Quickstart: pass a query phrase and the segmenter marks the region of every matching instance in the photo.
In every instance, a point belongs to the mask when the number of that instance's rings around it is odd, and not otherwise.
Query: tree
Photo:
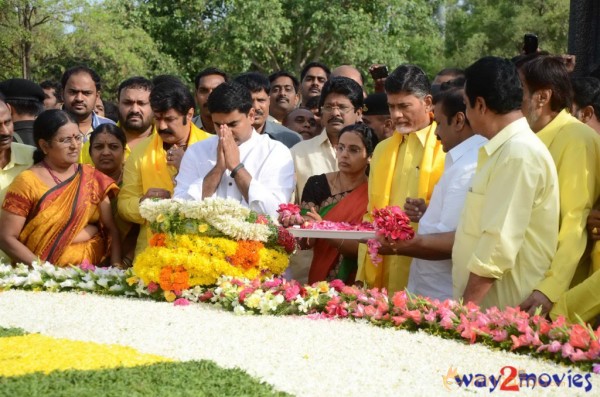
[[[554,53],[566,53],[568,29],[569,0],[500,0],[496,1],[482,0],[453,0],[448,2],[446,9],[445,42],[445,56],[449,65],[456,66],[466,66],[484,55],[493,55],[507,57],[512,57],[520,53],[523,42],[523,35],[530,32],[538,34],[541,49]]]

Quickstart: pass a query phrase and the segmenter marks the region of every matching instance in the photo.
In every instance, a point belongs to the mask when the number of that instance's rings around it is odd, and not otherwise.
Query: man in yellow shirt
[[[496,306],[501,309],[520,304],[542,280],[552,261],[558,240],[559,212],[558,180],[555,166],[549,151],[531,130],[521,111],[523,93],[516,67],[509,60],[493,57],[484,57],[466,69],[465,98],[467,117],[475,131],[490,140],[480,149],[477,169],[467,196],[456,234],[452,253],[454,297],[474,302],[485,308]]]
[[[33,154],[35,147],[13,142],[13,136],[14,132],[10,109],[4,100],[4,97],[0,93],[0,203],[2,203],[7,189],[15,177],[33,164]],[[10,262],[10,258],[0,250],[0,261]]]
[[[153,123],[153,113],[150,104],[150,95],[153,85],[151,81],[143,77],[136,76],[125,80],[118,86],[118,109],[119,121],[117,124],[123,131],[126,137],[125,156],[125,161],[129,156],[132,149],[140,143],[153,132],[154,128]],[[80,162],[87,164],[93,164],[89,151],[89,141],[84,143],[80,156]]]
[[[373,209],[393,205],[403,207],[408,197],[418,197],[429,201],[434,187],[443,172],[445,156],[442,147],[435,134],[436,125],[432,118],[432,98],[430,94],[430,84],[426,75],[419,67],[412,65],[402,65],[392,72],[385,82],[385,87],[390,114],[395,127],[394,134],[377,145],[372,158],[369,179],[369,202],[366,220],[371,221],[370,213]],[[376,265],[371,262],[367,254],[365,244],[359,245],[357,280],[362,281],[369,287],[387,288],[390,293],[404,289],[407,284],[410,265],[412,258],[405,256],[384,256],[382,263]]]
[[[590,127],[584,124],[569,114],[572,104],[572,90],[568,73],[562,58],[551,56],[539,56],[518,66],[524,92],[522,109],[531,128],[548,148],[553,158],[558,173],[560,197],[560,223],[558,247],[549,270],[530,296],[521,304],[521,308],[533,314],[540,305],[544,314],[548,313],[561,294],[567,290],[580,263],[586,274],[589,267],[589,255],[584,255],[588,239],[586,228],[586,220],[590,211],[600,196],[600,136]]]
[[[210,136],[206,132],[197,128],[192,122],[195,106],[193,97],[189,90],[180,82],[169,81],[161,83],[154,87],[150,95],[150,102],[154,116],[154,123],[158,132],[148,137],[133,150],[124,167],[122,188],[118,198],[118,208],[119,214],[124,220],[142,225],[140,231],[136,247],[136,255],[147,246],[150,235],[147,223],[140,215],[139,204],[147,198],[165,199],[173,196],[174,186],[173,181],[178,172],[182,157],[187,147]]]

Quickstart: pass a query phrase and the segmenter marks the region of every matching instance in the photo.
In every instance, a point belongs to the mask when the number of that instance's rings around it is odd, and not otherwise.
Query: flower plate
[[[294,237],[301,238],[305,237],[308,238],[340,239],[351,240],[359,240],[375,238],[376,236],[375,231],[364,231],[342,230],[326,230],[304,229],[292,227],[287,229]]]

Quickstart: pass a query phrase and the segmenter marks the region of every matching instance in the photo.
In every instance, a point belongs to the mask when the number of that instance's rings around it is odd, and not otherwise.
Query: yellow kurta
[[[80,153],[79,162],[83,164],[87,164],[94,165],[94,164],[91,158],[90,151],[90,141],[88,140],[83,143],[82,149]],[[131,149],[127,143],[126,144],[124,150],[124,161],[126,161],[131,153]],[[156,129],[154,125],[152,130],[151,135],[156,133]],[[120,127],[120,121],[116,125]]]
[[[591,128],[570,115],[567,111],[563,110],[553,120],[536,134],[548,148],[556,165],[559,181],[560,203],[560,225],[558,247],[550,268],[545,278],[535,289],[545,294],[552,302],[556,302],[561,294],[568,289],[580,261],[582,266],[589,267],[589,257],[582,258],[587,244],[586,220],[590,211],[600,196],[600,136]]]
[[[483,277],[497,279],[480,304],[483,308],[513,306],[519,305],[542,279],[549,268],[557,247],[559,220],[559,203],[558,180],[555,165],[547,149],[531,130],[525,118],[520,118],[503,129],[480,149],[477,170],[468,193],[455,236],[452,256],[454,298],[462,298],[470,273]]]
[[[173,179],[177,171],[174,167],[166,165],[166,155],[160,135],[156,133],[146,138],[135,147],[124,166],[122,187],[118,199],[118,213],[124,220],[141,225],[135,251],[136,255],[147,247],[150,236],[149,228],[144,218],[140,216],[139,203],[142,196],[151,188],[161,188],[167,190],[173,195],[174,188]],[[197,142],[207,138],[211,135],[191,124],[191,131],[187,143],[188,147]]]
[[[376,147],[371,162],[371,168],[369,178],[369,200],[368,213],[364,220],[371,221],[370,213],[375,208],[382,208],[389,205],[395,205],[403,208],[407,197],[418,198],[424,198],[428,203],[435,185],[443,172],[445,155],[439,142],[435,135],[436,124],[432,123],[423,129],[406,135],[396,132],[389,138],[379,143]],[[365,245],[359,245],[357,280],[363,281],[370,287],[387,288],[390,293],[404,289],[408,281],[408,275],[412,258],[404,256],[384,256],[382,263],[375,265],[371,263]],[[418,224],[411,225],[416,229]]]

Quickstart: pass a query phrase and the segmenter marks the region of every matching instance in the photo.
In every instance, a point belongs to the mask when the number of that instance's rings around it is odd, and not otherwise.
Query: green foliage
[[[501,56],[510,58],[520,53],[523,43],[523,34],[528,33],[534,33],[538,35],[541,49],[554,53],[562,54],[566,52],[568,30],[569,0],[537,0],[533,1],[515,0],[452,0],[447,2],[446,10],[445,51],[446,62],[448,66],[466,66],[482,56],[487,55]]]
[[[372,0],[346,0],[336,1],[312,0],[0,0],[0,79],[24,75],[38,81],[47,78],[58,79],[66,68],[83,61],[97,70],[105,82],[104,97],[114,97],[115,88],[122,79],[138,74],[150,77],[165,73],[178,75],[190,85],[199,70],[209,66],[217,66],[232,74],[253,70],[269,73],[282,68],[297,73],[310,61],[319,60],[333,67],[343,64],[352,64],[365,72],[372,63],[385,63],[392,69],[407,62],[419,65],[431,76],[445,66],[466,66],[483,55],[513,56],[519,53],[524,32],[538,33],[541,49],[556,53],[565,53],[567,43],[569,0]]]
[[[0,325],[0,337],[8,337],[25,335],[26,333],[25,331],[19,328],[9,328],[1,327]]]
[[[75,370],[55,372],[48,374],[36,373],[18,377],[0,378],[0,388],[4,396],[70,396],[112,396],[135,397],[160,396],[164,397],[177,396],[289,396],[289,394],[275,391],[270,385],[256,380],[240,369],[224,369],[209,361],[194,361],[179,363],[160,363],[155,365],[92,371],[79,371]]]

